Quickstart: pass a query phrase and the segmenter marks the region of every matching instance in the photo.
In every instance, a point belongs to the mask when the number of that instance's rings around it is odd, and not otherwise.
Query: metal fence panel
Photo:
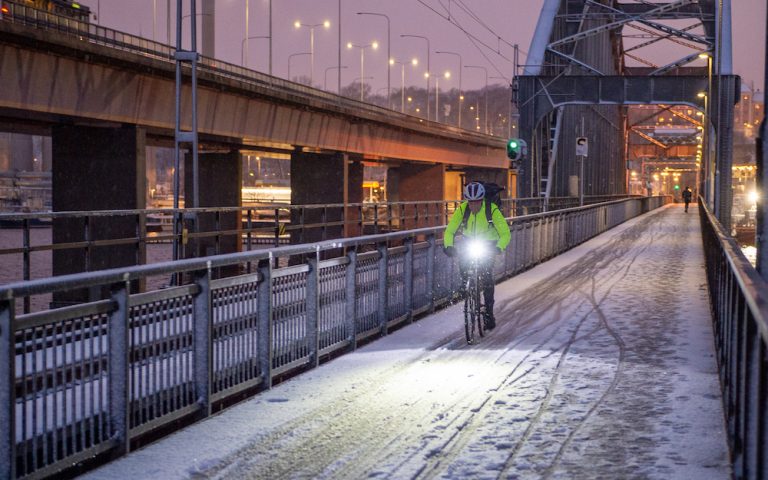
[[[259,274],[250,274],[240,277],[235,277],[238,281],[229,280],[225,285],[214,280],[212,288],[213,326],[213,376],[212,383],[213,393],[217,394],[245,384],[257,384],[261,379],[261,371],[258,359],[258,294]]]
[[[321,351],[346,345],[351,334],[348,330],[348,324],[345,319],[346,297],[346,276],[349,263],[345,258],[343,262],[336,261],[325,267],[321,264],[320,273],[320,285],[319,300],[320,304],[319,327],[319,347]]]
[[[397,319],[407,314],[405,296],[405,253],[404,248],[399,248],[397,253],[389,253],[387,261],[387,300],[388,308],[387,307],[388,322]]]
[[[130,365],[129,396],[131,400],[130,413],[130,428],[136,429],[162,417],[195,405],[195,392],[193,346],[193,301],[198,289],[194,286],[173,288],[170,294],[158,299],[132,296],[129,311],[129,351]]]
[[[109,368],[107,345],[110,332],[108,326],[111,301],[66,309],[68,313],[53,322],[47,322],[45,313],[17,317],[14,343],[13,401],[14,408],[13,423],[16,475],[22,476],[59,463],[76,454],[85,452],[110,440],[113,433],[109,412],[107,379]]]
[[[273,377],[296,367],[316,364],[320,355],[386,331],[387,320],[411,318],[416,310],[430,308],[435,300],[450,300],[461,285],[457,262],[439,249],[441,227],[311,245],[284,247],[267,252],[247,252],[147,266],[59,277],[0,288],[0,353],[9,360],[0,365],[9,374],[0,380],[0,399],[7,399],[0,419],[9,419],[0,439],[0,473],[7,477],[53,474],[65,466],[107,450],[117,454],[126,452],[131,439],[188,415],[208,412],[212,402],[256,386],[270,388]],[[727,381],[727,400],[733,413],[728,430],[746,444],[765,435],[751,426],[765,408],[765,344],[751,338],[766,335],[766,326],[757,316],[751,296],[741,295],[743,280],[726,267],[733,261],[723,253],[714,260],[708,259],[710,284],[715,284],[712,307],[722,315],[716,329],[722,375]],[[644,206],[660,206],[662,201],[636,200],[511,219],[512,240],[503,260],[495,263],[497,274],[513,274],[533,266],[644,210]],[[113,287],[111,299],[15,317],[16,299],[71,288],[96,288]],[[191,284],[128,296],[132,281],[159,274],[186,279]],[[258,264],[256,273],[211,280],[210,272],[224,266]],[[310,262],[276,269],[276,258],[295,258],[312,257]],[[320,251],[339,251],[340,247],[350,248],[346,256],[317,262]],[[742,453],[746,468],[757,468],[749,446]],[[406,243],[404,247],[386,248],[389,240]],[[413,244],[416,237],[427,235],[427,243]],[[378,251],[356,252],[374,246]]]
[[[414,310],[419,310],[429,305],[430,301],[431,293],[428,289],[427,280],[427,259],[429,251],[429,243],[421,243],[413,245],[413,306]]]
[[[368,334],[373,331],[379,329],[378,308],[379,301],[378,282],[378,254],[372,251],[371,253],[358,255],[357,259],[356,306],[357,317],[356,320],[356,330],[358,334]]]
[[[272,317],[273,329],[272,348],[273,352],[272,363],[272,368],[276,370],[293,367],[296,363],[308,360],[310,352],[310,348],[308,343],[306,298],[307,292],[306,282],[308,269],[302,268],[288,267],[289,273],[278,270],[273,271],[272,288]]]

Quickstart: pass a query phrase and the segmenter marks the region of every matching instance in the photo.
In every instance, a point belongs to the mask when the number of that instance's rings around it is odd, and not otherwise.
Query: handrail
[[[321,358],[356,348],[357,343],[382,334],[452,300],[459,287],[455,261],[439,249],[442,226],[277,248],[266,251],[244,252],[37,280],[0,286],[0,401],[7,408],[0,408],[0,478],[53,475],[84,458],[103,454],[120,455],[128,451],[133,441],[167,429],[182,419],[207,417],[215,407],[256,389],[269,389],[274,378],[319,365]],[[494,262],[494,277],[498,280],[522,272],[638,215],[667,203],[665,197],[642,197],[511,218],[511,243],[505,254]],[[16,301],[22,297],[81,288],[101,294],[99,299],[70,307],[16,316]],[[176,274],[185,280],[182,286],[145,293],[133,293],[132,281],[160,274]],[[241,268],[234,276],[218,278],[217,268]],[[245,263],[256,263],[255,272],[241,273]],[[77,401],[85,397],[92,399],[87,410]],[[58,418],[44,413],[60,411],[67,412]],[[46,449],[43,445],[63,445],[62,449]],[[292,259],[291,266],[273,259]]]
[[[699,204],[711,306],[713,311],[715,340],[728,437],[735,478],[764,478],[768,469],[768,457],[762,453],[768,431],[765,414],[768,409],[768,315],[768,284],[751,265],[733,239],[726,232],[700,196]]]

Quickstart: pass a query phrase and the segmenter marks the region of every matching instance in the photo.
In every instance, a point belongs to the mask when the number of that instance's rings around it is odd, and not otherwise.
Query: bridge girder
[[[706,102],[697,94],[705,91],[709,100],[706,115],[715,140],[711,149],[717,164],[707,165],[706,195],[723,225],[728,225],[730,216],[730,177],[716,172],[730,172],[733,105],[738,97],[739,78],[732,75],[730,9],[730,0],[671,0],[661,3],[608,0],[545,0],[522,77],[516,79],[519,133],[529,146],[529,156],[518,170],[518,191],[531,195],[564,195],[573,175],[578,175],[574,145],[576,136],[588,136],[592,155],[583,178],[586,194],[627,193],[626,141],[628,137],[627,108],[633,105],[689,105],[704,110]],[[624,35],[630,31],[642,32],[643,38],[638,40],[636,35]],[[671,41],[675,48],[658,49]],[[709,60],[700,60],[701,54],[709,54]]]

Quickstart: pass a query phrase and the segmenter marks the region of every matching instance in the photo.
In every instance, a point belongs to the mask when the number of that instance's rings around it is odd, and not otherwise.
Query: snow
[[[172,478],[524,478],[731,478],[714,351],[698,216],[674,204],[628,222],[496,287],[498,327],[476,345],[468,346],[463,337],[461,305],[453,305],[365,346],[84,476],[91,479]]]

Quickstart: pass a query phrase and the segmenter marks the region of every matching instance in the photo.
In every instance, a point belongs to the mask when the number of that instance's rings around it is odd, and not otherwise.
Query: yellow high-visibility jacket
[[[491,207],[492,225],[486,218],[485,199],[477,214],[470,213],[468,217],[462,233],[465,237],[483,239],[496,242],[496,246],[502,250],[506,248],[510,241],[511,237],[509,227],[502,213],[496,205],[492,203]],[[455,235],[460,228],[464,217],[465,210],[469,208],[467,201],[463,201],[454,212],[450,220],[444,233],[444,246],[449,247],[454,245],[454,239]]]

